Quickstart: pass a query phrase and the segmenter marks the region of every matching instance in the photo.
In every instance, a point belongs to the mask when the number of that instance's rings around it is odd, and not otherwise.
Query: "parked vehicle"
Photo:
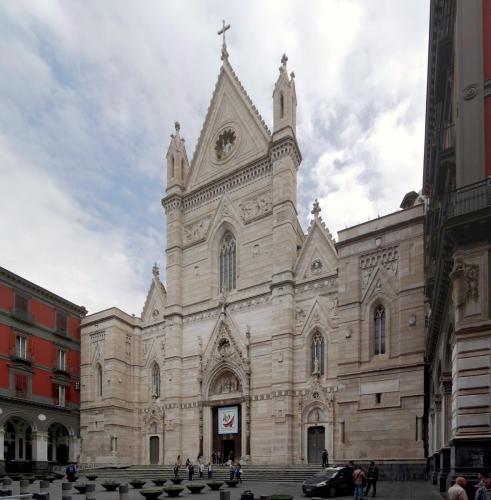
[[[304,494],[309,497],[313,496],[328,497],[334,497],[337,495],[346,494],[351,495],[353,492],[353,482],[350,468],[346,467],[328,467],[303,482],[302,489]]]

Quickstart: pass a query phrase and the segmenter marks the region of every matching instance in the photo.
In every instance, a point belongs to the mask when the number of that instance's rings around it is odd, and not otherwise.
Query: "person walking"
[[[372,462],[371,460],[367,473],[367,483],[365,491],[365,497],[366,495],[367,497],[371,487],[372,487],[373,493],[372,492],[372,497],[376,497],[376,487],[378,479],[378,468],[373,460]]]
[[[186,464],[187,464],[188,474],[188,481],[192,481],[193,480],[194,468],[193,464],[191,463],[189,459],[187,459]]]
[[[229,467],[229,477],[230,481],[233,481],[235,476],[235,466],[233,462],[230,462]]]
[[[363,497],[363,488],[366,477],[365,472],[358,465],[353,473],[354,491],[354,500],[361,500]]]
[[[211,462],[208,462],[207,467],[207,472],[209,481],[210,480],[212,479],[213,467]]]
[[[66,467],[66,468],[65,472],[67,480],[70,482],[74,482],[76,479],[76,472],[77,472],[75,464],[71,463]]]
[[[200,462],[198,468],[199,466],[199,475],[200,479],[203,478],[203,474],[205,469],[204,463]]]
[[[241,466],[239,461],[236,465],[235,472],[235,476],[236,480],[242,484],[243,480],[242,479],[242,471]]]
[[[174,477],[177,478],[178,478],[179,470],[182,464],[181,457],[182,456],[178,455],[175,463],[173,471],[174,471]]]
[[[457,477],[454,485],[449,488],[447,495],[447,500],[469,500],[465,489],[467,482],[464,477]]]
[[[486,475],[482,480],[483,485],[478,489],[475,498],[475,500],[490,500],[491,498],[491,479]]]
[[[327,449],[324,449],[322,453],[322,467],[328,467],[328,454]]]
[[[214,451],[213,451],[211,455],[211,462],[212,464],[216,464],[216,455]]]

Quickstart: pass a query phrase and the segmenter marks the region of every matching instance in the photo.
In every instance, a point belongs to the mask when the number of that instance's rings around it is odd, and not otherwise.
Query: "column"
[[[5,428],[4,426],[0,426],[0,474],[3,474],[5,471],[4,449]]]
[[[69,461],[77,462],[79,461],[81,445],[80,444],[81,439],[75,436],[70,436],[69,439]]]
[[[40,471],[47,470],[48,466],[48,432],[43,432],[38,431],[33,433],[32,438],[32,447],[33,469],[36,471]]]
[[[435,410],[435,430],[434,428],[435,443],[434,441],[435,452],[439,451],[442,445],[441,443],[442,425],[442,414],[441,412],[442,404],[441,400],[435,400],[434,404]]]
[[[442,446],[448,446],[451,438],[452,398],[452,383],[451,379],[449,380],[443,380],[442,383],[443,405],[443,421]]]

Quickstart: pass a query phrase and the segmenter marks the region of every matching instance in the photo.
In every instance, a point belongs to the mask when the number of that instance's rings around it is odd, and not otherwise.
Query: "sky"
[[[272,125],[272,92],[283,52],[288,55],[288,71],[294,71],[297,94],[297,138],[303,157],[298,176],[299,219],[306,230],[314,197],[319,198],[323,219],[335,237],[338,230],[397,210],[405,192],[421,190],[423,151],[429,0],[238,0],[231,2],[208,0],[107,0],[103,1],[5,0],[0,7],[0,265],[94,312],[114,306],[139,316],[151,281],[153,262],[158,264],[165,282],[165,215],[160,202],[165,190],[165,154],[177,119],[191,157],[219,74],[221,39],[217,34],[224,18],[232,27],[226,32],[230,63],[270,129]]]

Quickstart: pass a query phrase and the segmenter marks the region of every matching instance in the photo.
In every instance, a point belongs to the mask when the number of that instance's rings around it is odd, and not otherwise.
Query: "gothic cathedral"
[[[423,425],[424,387],[423,204],[414,191],[405,197],[399,211],[339,232],[336,243],[323,222],[318,204],[313,204],[311,224],[305,233],[297,218],[297,175],[302,159],[296,136],[296,96],[294,75],[287,72],[287,59],[284,55],[273,91],[274,124],[271,132],[232,69],[225,44],[219,76],[193,157],[190,162],[178,122],[167,152],[166,194],[162,201],[167,220],[166,283],[162,283],[156,266],[140,319],[114,307],[85,317],[82,328],[81,408],[82,462],[112,464],[171,464],[179,456],[193,459],[200,453],[208,460],[212,452],[256,464],[319,463],[322,450],[327,448],[331,462],[380,460],[396,471],[405,470],[414,476],[425,470]]]

